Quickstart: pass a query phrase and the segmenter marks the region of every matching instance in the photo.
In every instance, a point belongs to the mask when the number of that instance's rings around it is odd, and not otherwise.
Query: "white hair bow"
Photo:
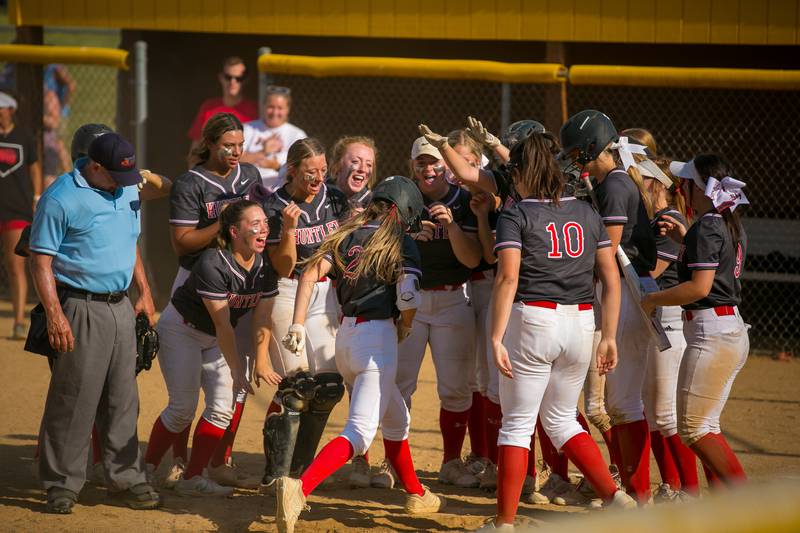
[[[644,146],[637,144],[628,144],[628,137],[619,137],[618,142],[612,143],[611,148],[613,150],[617,150],[626,172],[631,166],[636,166],[633,154],[637,154],[646,155],[646,151]]]
[[[747,184],[729,176],[727,176],[719,180],[713,177],[709,177],[705,189],[705,194],[712,202],[717,211],[721,212],[728,208],[733,212],[738,204],[749,204],[749,202],[741,189]]]

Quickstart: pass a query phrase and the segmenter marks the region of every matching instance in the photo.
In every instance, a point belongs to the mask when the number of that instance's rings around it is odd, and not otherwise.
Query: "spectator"
[[[245,124],[244,135],[245,139],[244,152],[241,161],[253,164],[259,169],[264,187],[272,192],[282,186],[285,182],[285,172],[281,172],[281,168],[286,162],[289,147],[296,141],[307,137],[306,133],[301,129],[288,122],[292,99],[290,88],[278,86],[267,86],[262,118]]]
[[[16,127],[14,116],[17,106],[16,100],[6,93],[0,92],[0,176],[3,180],[0,198],[0,229],[14,315],[14,323],[11,339],[24,339],[26,335],[26,327],[24,321],[27,292],[27,280],[25,270],[25,259],[13,253],[14,248],[19,240],[23,229],[31,224],[35,204],[42,190],[41,166],[38,160],[35,140],[31,133]]]
[[[231,113],[243,123],[255,120],[258,116],[257,104],[253,101],[244,97],[242,90],[247,77],[247,70],[244,62],[240,57],[233,56],[225,59],[218,77],[222,90],[222,97],[206,99],[201,105],[188,132],[188,136],[192,142],[187,159],[188,168],[194,167],[197,163],[192,153],[200,143],[202,134],[202,129],[209,118],[218,113]]]

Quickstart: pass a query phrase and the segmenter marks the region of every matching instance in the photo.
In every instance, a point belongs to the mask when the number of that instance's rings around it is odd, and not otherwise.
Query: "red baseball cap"
[[[136,166],[134,147],[118,133],[108,133],[95,139],[89,146],[88,155],[90,159],[96,162],[106,169],[119,186],[130,186],[139,184],[142,180],[140,173]]]

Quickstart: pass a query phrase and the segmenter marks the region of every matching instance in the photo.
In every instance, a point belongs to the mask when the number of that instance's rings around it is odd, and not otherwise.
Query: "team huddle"
[[[418,480],[409,444],[413,397],[427,347],[435,368],[443,452],[438,481],[458,487],[497,490],[497,510],[480,531],[512,530],[518,503],[629,507],[699,497],[698,457],[711,487],[743,483],[746,474],[721,433],[719,419],[733,382],[749,354],[747,328],[738,311],[747,240],[735,207],[748,202],[723,157],[704,153],[685,163],[660,156],[653,136],[642,128],[619,131],[604,113],[588,109],[571,117],[556,136],[533,119],[513,123],[499,139],[471,117],[467,127],[441,136],[424,125],[410,149],[409,175],[377,179],[375,144],[367,137],[344,137],[337,142],[330,160],[320,142],[309,137],[292,142],[278,180],[265,184],[257,167],[241,161],[247,131],[234,114],[218,113],[207,121],[192,155],[198,164],[175,180],[170,195],[170,237],[180,262],[169,302],[156,326],[160,339],[159,364],[170,399],[153,425],[144,460],[147,482],[187,496],[229,496],[236,487],[256,489],[276,499],[277,530],[292,532],[310,494],[352,460],[351,487],[404,487],[407,514],[438,513],[447,503]],[[260,480],[247,475],[232,461],[232,450],[247,398],[263,383],[278,386],[262,426],[266,470]],[[316,452],[332,409],[347,395],[350,410],[342,432]],[[372,475],[368,452],[379,428],[387,460]],[[589,433],[589,422],[601,432],[611,461],[607,463]],[[651,450],[659,467],[660,486],[651,496],[649,462]],[[536,471],[533,436],[538,433],[547,475]],[[165,479],[155,474],[170,449],[173,458]],[[569,461],[584,475],[578,486],[569,483]],[[193,420],[202,388],[206,404],[201,417]],[[577,408],[581,391],[584,395],[583,415]],[[468,433],[471,451],[462,450]]]

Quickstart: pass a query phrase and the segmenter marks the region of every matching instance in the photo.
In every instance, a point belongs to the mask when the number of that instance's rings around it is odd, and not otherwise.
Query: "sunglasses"
[[[270,85],[266,87],[265,92],[268,95],[274,95],[272,94],[287,96],[291,95],[291,89],[283,86]]]
[[[222,73],[223,78],[228,82],[235,81],[239,82],[237,83],[241,83],[246,79],[246,75],[237,76],[229,75],[231,74]]]

